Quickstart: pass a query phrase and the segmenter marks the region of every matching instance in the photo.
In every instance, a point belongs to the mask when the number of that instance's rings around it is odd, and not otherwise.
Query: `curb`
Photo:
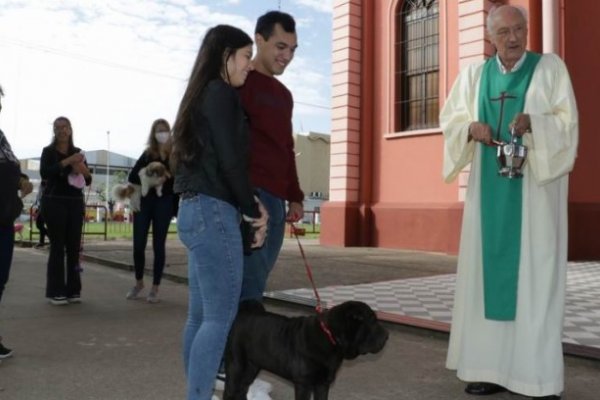
[[[109,267],[126,271],[134,271],[134,266],[129,263],[114,261],[103,258],[90,255],[84,253],[80,256],[84,261],[88,261],[93,262],[97,264]],[[183,284],[188,284],[188,277],[183,277],[173,274],[164,271],[162,277],[172,282]],[[145,270],[145,275],[152,276],[152,270],[147,268]]]

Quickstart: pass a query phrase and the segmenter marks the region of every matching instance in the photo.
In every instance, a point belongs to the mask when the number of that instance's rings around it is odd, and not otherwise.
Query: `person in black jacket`
[[[266,233],[267,213],[254,196],[248,173],[248,134],[247,125],[236,87],[242,86],[251,67],[252,39],[240,29],[220,24],[208,31],[201,46],[179,109],[173,132],[172,170],[175,174],[175,192],[182,194],[177,221],[179,237],[188,250],[189,311],[184,333],[184,364],[187,377],[189,400],[210,400],[213,392],[213,385],[231,324],[237,312],[242,281],[243,263],[243,249],[240,222],[244,218],[255,230],[251,246],[262,246]]]
[[[158,119],[153,122],[147,142],[147,147],[135,164],[128,177],[129,183],[141,186],[140,171],[152,162],[158,161],[166,167],[169,177],[162,185],[162,192],[160,197],[155,188],[151,188],[147,194],[141,198],[139,210],[134,210],[133,223],[133,251],[136,283],[126,295],[126,299],[137,299],[144,287],[143,279],[145,266],[145,252],[150,225],[152,224],[152,241],[154,254],[153,269],[153,285],[147,297],[148,303],[155,303],[159,301],[158,294],[166,258],[165,244],[170,223],[174,215],[175,197],[173,193],[173,179],[169,171],[169,156],[171,149],[171,139],[169,123],[163,119]]]
[[[53,123],[54,136],[51,144],[43,149],[40,162],[40,174],[46,185],[43,196],[41,211],[47,226],[48,233],[51,243],[47,267],[47,275],[46,296],[52,305],[62,305],[81,302],[81,286],[79,257],[85,208],[83,189],[91,184],[92,177],[81,149],[74,146],[72,126],[68,118],[60,116]],[[66,271],[65,268],[65,253],[66,255]]]
[[[22,210],[22,203],[19,198],[18,192],[21,191],[21,197],[24,197],[32,191],[33,186],[29,181],[27,176],[21,173],[20,166],[18,160],[14,154],[3,132],[0,129],[0,180],[2,183],[2,189],[0,192],[0,301],[1,301],[5,285],[8,281],[12,261],[14,246],[14,222]],[[12,350],[4,346],[0,336],[0,360],[12,356]],[[4,94],[1,85],[0,87],[0,99]],[[1,100],[0,102],[0,110],[2,109]]]

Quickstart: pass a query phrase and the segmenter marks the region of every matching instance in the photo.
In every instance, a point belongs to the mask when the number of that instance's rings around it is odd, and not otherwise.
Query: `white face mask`
[[[170,136],[170,133],[167,131],[160,131],[155,133],[155,137],[158,143],[163,144],[165,144],[168,140]]]

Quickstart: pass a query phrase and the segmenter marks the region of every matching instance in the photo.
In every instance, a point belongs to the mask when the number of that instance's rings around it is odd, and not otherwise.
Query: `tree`
[[[94,191],[97,195],[99,199],[103,202],[107,200],[106,197],[106,185],[103,183],[99,183],[95,186]]]

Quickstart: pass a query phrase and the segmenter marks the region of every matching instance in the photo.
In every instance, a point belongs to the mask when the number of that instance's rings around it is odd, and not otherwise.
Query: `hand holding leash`
[[[298,202],[290,202],[288,208],[289,206],[288,212],[286,216],[286,222],[297,222],[301,220],[303,218],[304,214],[303,204]]]

